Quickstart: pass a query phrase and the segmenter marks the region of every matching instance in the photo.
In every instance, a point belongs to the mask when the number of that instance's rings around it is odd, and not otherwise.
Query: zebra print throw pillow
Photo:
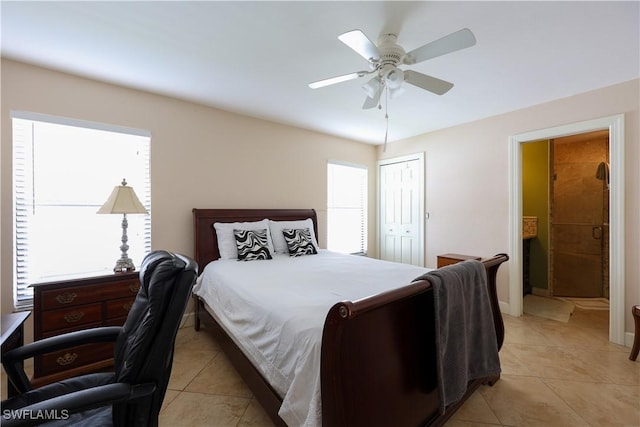
[[[234,233],[236,241],[238,256],[238,260],[248,261],[255,260],[270,260],[272,257],[268,247],[267,229],[257,230],[242,230],[234,229]]]
[[[289,255],[295,257],[299,256],[317,254],[317,252],[312,242],[310,229],[306,228],[304,229],[283,229],[282,232],[288,247]]]

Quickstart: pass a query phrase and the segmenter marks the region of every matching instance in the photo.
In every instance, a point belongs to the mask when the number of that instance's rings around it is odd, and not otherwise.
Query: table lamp
[[[132,187],[127,186],[124,178],[120,186],[116,186],[107,200],[97,212],[99,214],[123,214],[122,227],[122,233],[121,257],[117,261],[113,270],[117,273],[122,272],[135,271],[135,267],[132,261],[128,256],[127,252],[129,248],[127,244],[127,229],[128,225],[127,218],[127,214],[146,214],[148,212],[136,195]]]

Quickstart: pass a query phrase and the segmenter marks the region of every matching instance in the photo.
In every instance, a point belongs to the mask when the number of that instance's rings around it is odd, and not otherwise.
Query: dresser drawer
[[[132,279],[130,280],[124,280],[113,283],[103,287],[101,296],[103,300],[110,300],[127,297],[132,298],[136,296],[140,287],[140,283],[138,279]]]
[[[103,360],[113,358],[114,343],[101,343],[97,344],[82,345],[43,355],[41,361],[41,371],[42,375],[48,375],[68,370]]]
[[[109,325],[104,325],[100,322],[93,323],[88,323],[77,325],[73,327],[66,329],[56,329],[49,331],[43,333],[39,339],[42,339],[67,333],[81,330],[99,327],[103,326],[107,326]]]
[[[85,277],[70,277],[66,279],[32,284],[34,291],[34,341],[66,333],[95,327],[118,326],[123,324],[140,287],[138,272],[115,273]],[[113,350],[113,343],[87,345],[35,357],[32,382],[38,386],[69,377],[99,371],[112,364]]]
[[[107,302],[107,311],[106,315],[107,321],[118,318],[126,318],[131,308],[135,298],[131,297],[127,298],[124,298]]]
[[[43,332],[73,328],[84,329],[79,326],[102,321],[102,303],[92,304],[67,308],[69,309],[47,311],[42,313],[42,328]]]
[[[53,310],[101,301],[104,298],[100,295],[101,287],[97,285],[95,286],[85,286],[69,287],[67,288],[43,291],[41,300],[42,310]]]

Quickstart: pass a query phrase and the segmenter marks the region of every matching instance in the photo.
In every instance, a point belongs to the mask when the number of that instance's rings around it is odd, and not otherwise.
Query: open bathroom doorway
[[[616,115],[542,129],[509,136],[509,239],[510,271],[522,271],[523,267],[523,193],[523,147],[535,141],[555,139],[573,135],[608,129],[609,133],[610,183],[609,212],[609,322],[609,340],[617,344],[630,346],[633,339],[632,334],[625,334],[625,316],[627,312],[625,302],[625,243],[626,239],[625,226],[625,173],[624,114]],[[509,302],[505,304],[503,310],[514,316],[521,316],[523,312],[523,274],[509,274]]]

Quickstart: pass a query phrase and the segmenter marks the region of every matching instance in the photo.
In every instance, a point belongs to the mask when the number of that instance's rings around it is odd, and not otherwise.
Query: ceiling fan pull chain
[[[387,143],[388,135],[388,114],[385,114],[386,125],[385,136],[384,141],[383,152],[386,152]]]
[[[385,153],[387,152],[387,141],[389,134],[389,88],[384,84],[384,120],[385,124],[384,137],[384,145],[382,148],[382,152]]]
[[[386,125],[384,142],[383,151],[384,152],[386,152],[388,136],[389,121],[388,110],[388,91],[386,85],[385,87],[385,121]]]

